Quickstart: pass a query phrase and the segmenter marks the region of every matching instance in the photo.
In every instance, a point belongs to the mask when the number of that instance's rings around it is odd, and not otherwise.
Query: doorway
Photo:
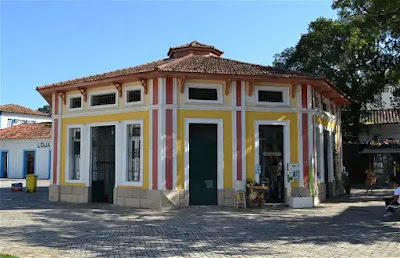
[[[23,178],[27,178],[25,177],[29,174],[34,174],[35,172],[35,151],[24,151],[23,162]]]
[[[99,126],[91,128],[91,164],[92,186],[91,192],[92,202],[100,202],[113,203],[113,195],[115,183],[115,126]]]
[[[258,130],[258,144],[259,165],[261,169],[260,174],[260,183],[268,187],[265,193],[265,201],[268,203],[280,203],[284,202],[284,161],[286,157],[284,157],[284,125],[259,125]]]
[[[326,187],[326,198],[329,198],[330,194],[329,189],[329,166],[328,159],[329,141],[329,132],[326,130],[323,131],[324,145],[324,157],[323,155],[324,161],[324,179]]]
[[[1,164],[0,171],[0,178],[8,178],[8,152],[3,152],[5,151],[1,152],[0,163]]]
[[[189,205],[217,205],[217,184],[218,156],[217,144],[218,124],[202,124],[190,123],[189,126],[189,199]]]

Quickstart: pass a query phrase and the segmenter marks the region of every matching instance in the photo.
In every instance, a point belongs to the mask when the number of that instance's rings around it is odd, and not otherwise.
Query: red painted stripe
[[[236,111],[236,115],[237,137],[237,150],[236,148],[237,156],[237,180],[242,180],[242,126],[241,111]]]
[[[152,110],[152,128],[153,126],[152,135],[152,185],[152,189],[157,189],[158,187],[158,137],[158,110]]]
[[[158,103],[158,78],[154,78],[153,81],[153,105],[159,104]]]
[[[303,181],[305,186],[308,186],[309,174],[309,163],[308,144],[308,115],[307,113],[303,113],[302,116],[302,128],[303,148]]]
[[[301,86],[302,88],[302,108],[307,108],[307,85],[303,85]]]
[[[172,190],[173,184],[173,110],[171,109],[167,109],[166,112],[166,166],[165,170],[166,176],[166,189],[168,190]]]
[[[55,119],[54,122],[54,133],[53,156],[53,184],[56,185],[57,183],[57,169],[58,165],[57,161],[58,151],[58,119]]]
[[[59,98],[58,94],[55,94],[55,100],[54,107],[55,113],[57,116],[58,112],[59,100]]]
[[[241,81],[239,80],[240,81],[236,81],[236,104],[237,106],[241,106],[241,96],[242,98],[241,93],[242,93],[241,88]]]
[[[173,78],[166,78],[166,104],[173,104]]]

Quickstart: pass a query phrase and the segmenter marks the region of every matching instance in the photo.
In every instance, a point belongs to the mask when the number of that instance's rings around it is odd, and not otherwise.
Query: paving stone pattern
[[[392,218],[383,218],[384,208],[380,199],[382,195],[388,194],[389,190],[375,191],[374,195],[364,195],[364,191],[358,190],[350,197],[336,198],[316,208],[303,210],[280,207],[267,207],[263,209],[236,210],[232,208],[208,207],[191,207],[174,210],[153,210],[125,208],[101,204],[83,204],[49,203],[46,182],[39,183],[38,193],[10,192],[8,187],[9,181],[0,181],[0,253],[14,254],[23,257],[125,257],[140,256],[147,257],[170,256],[209,257],[235,256],[240,257],[248,256],[327,257],[400,257],[400,211]]]

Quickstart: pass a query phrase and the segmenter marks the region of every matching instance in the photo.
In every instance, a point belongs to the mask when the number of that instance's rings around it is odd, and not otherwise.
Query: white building
[[[0,178],[26,178],[26,174],[34,174],[43,179],[48,179],[51,166],[51,123],[47,122],[42,123],[31,123],[21,124],[5,128],[0,130]]]
[[[45,113],[15,104],[9,104],[5,105],[0,105],[0,129],[4,129],[4,128],[20,124],[27,123],[32,123],[51,122],[50,115]]]

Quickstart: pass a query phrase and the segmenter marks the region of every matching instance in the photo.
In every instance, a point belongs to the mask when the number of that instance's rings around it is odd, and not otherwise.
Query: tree
[[[399,38],[396,33],[398,28],[391,28],[393,21],[387,22],[383,25],[376,21],[366,12],[358,11],[358,6],[364,3],[364,7],[375,6],[373,0],[343,0],[334,2],[333,7],[338,9],[339,16],[338,20],[319,18],[315,21],[310,23],[307,34],[302,35],[296,46],[285,50],[279,54],[275,55],[274,65],[285,68],[318,74],[324,76],[352,99],[352,103],[348,106],[343,114],[343,130],[348,135],[357,136],[358,132],[360,116],[365,109],[368,102],[376,107],[380,105],[379,93],[383,92],[385,85],[393,85],[398,86],[400,77]]]
[[[52,113],[50,105],[44,105],[42,108],[38,108],[38,111],[45,113],[50,114]]]

